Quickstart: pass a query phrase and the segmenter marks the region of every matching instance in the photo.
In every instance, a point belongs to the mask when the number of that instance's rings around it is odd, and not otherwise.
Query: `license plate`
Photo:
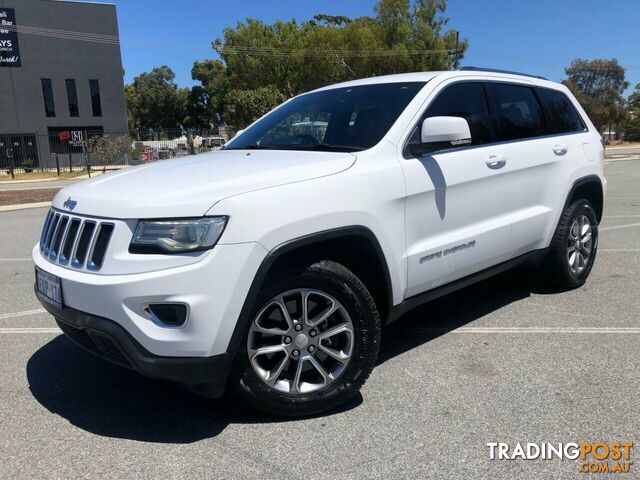
[[[59,277],[48,273],[36,267],[36,282],[37,290],[45,300],[62,309],[62,295],[61,282]]]

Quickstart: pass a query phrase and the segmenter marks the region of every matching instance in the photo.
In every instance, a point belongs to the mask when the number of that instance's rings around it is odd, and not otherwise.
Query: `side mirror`
[[[468,123],[465,118],[449,116],[436,116],[425,119],[422,124],[421,131],[421,144],[427,144],[440,143],[449,144],[452,146],[457,146],[466,145],[471,143],[471,135]]]
[[[237,131],[236,132],[234,136],[234,138],[240,135],[244,132],[245,129],[241,129]]]

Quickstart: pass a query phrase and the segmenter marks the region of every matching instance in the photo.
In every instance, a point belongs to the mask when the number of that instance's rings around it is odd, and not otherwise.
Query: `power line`
[[[119,45],[119,40],[118,36],[84,32],[72,31],[39,27],[24,25],[9,25],[2,28],[23,34],[79,41],[115,45]]]
[[[409,55],[449,55],[456,50],[446,49],[422,49],[418,50],[414,49],[392,50],[394,49],[350,50],[337,50],[333,51],[323,50],[316,50],[312,48],[285,48],[265,47],[239,46],[227,45],[220,48],[220,53],[224,53],[237,54],[251,56],[266,56],[293,57],[297,56],[316,57],[331,57],[335,56],[350,57],[391,57],[405,54]]]

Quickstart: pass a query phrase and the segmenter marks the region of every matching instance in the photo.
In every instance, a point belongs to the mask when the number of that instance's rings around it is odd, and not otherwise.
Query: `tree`
[[[376,15],[355,18],[318,13],[312,21],[279,21],[269,24],[250,18],[224,30],[223,35],[211,44],[221,59],[194,62],[191,73],[193,80],[200,82],[190,90],[176,88],[172,70],[164,66],[138,76],[126,89],[131,128],[172,128],[178,125],[201,127],[228,123],[244,126],[285,99],[324,85],[365,77],[415,71],[446,70],[453,67],[456,55],[461,59],[469,44],[463,38],[456,52],[456,31],[444,31],[448,20],[445,16],[447,0],[378,0],[375,9]]]
[[[128,136],[123,135],[110,136],[105,134],[89,138],[88,147],[89,153],[93,154],[101,161],[103,168],[105,174],[107,165],[117,164],[123,161],[123,157],[131,152],[131,141]]]
[[[628,119],[624,126],[624,139],[630,141],[640,141],[640,83],[635,86],[634,92],[628,97],[627,101]]]
[[[125,87],[125,97],[126,97],[130,128],[137,129],[170,129],[178,127],[183,123],[186,112],[186,101],[188,97],[187,92],[180,91],[174,81],[176,74],[167,66],[155,67],[151,72],[145,72],[133,78],[133,82]]]
[[[568,77],[563,83],[570,89],[585,109],[597,128],[602,132],[606,126],[612,126],[623,122],[626,117],[625,103],[622,94],[629,84],[625,79],[625,69],[618,64],[617,58],[609,59],[595,59],[590,61],[583,59],[575,59],[565,71]]]
[[[225,107],[224,114],[227,121],[238,128],[243,128],[251,123],[287,99],[275,86],[267,86],[249,90],[231,90],[225,97]]]
[[[192,89],[192,110],[198,105],[199,110],[203,123],[210,125],[217,125],[221,123],[220,115],[224,107],[223,99],[229,89],[229,79],[226,70],[225,64],[219,60],[205,60],[201,62],[195,61],[191,73],[192,79],[200,82],[201,86],[194,86]]]
[[[233,118],[247,120],[245,114],[238,116],[243,106],[258,99],[252,92],[270,85],[265,105],[270,105],[270,99],[277,97],[276,91],[286,98],[325,85],[357,78],[414,71],[445,70],[452,68],[455,60],[456,31],[444,31],[448,20],[444,15],[447,4],[446,0],[413,0],[413,8],[410,0],[379,0],[375,6],[376,17],[366,16],[357,18],[320,14],[306,22],[280,21],[269,24],[250,18],[224,30],[223,37],[215,40],[211,46],[220,55],[221,61],[208,60],[194,63],[192,78],[200,81],[205,91],[210,113],[215,118],[214,112],[232,114]],[[457,53],[461,59],[468,45],[467,40],[461,40]],[[226,105],[228,100],[233,100],[233,105]],[[230,117],[224,120],[233,123]]]

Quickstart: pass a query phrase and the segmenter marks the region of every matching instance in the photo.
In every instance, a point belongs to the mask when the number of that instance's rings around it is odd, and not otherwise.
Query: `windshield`
[[[332,89],[301,95],[264,117],[227,145],[224,149],[268,149],[287,150],[358,151],[368,149],[379,142],[409,103],[426,82],[407,82],[366,85]]]

